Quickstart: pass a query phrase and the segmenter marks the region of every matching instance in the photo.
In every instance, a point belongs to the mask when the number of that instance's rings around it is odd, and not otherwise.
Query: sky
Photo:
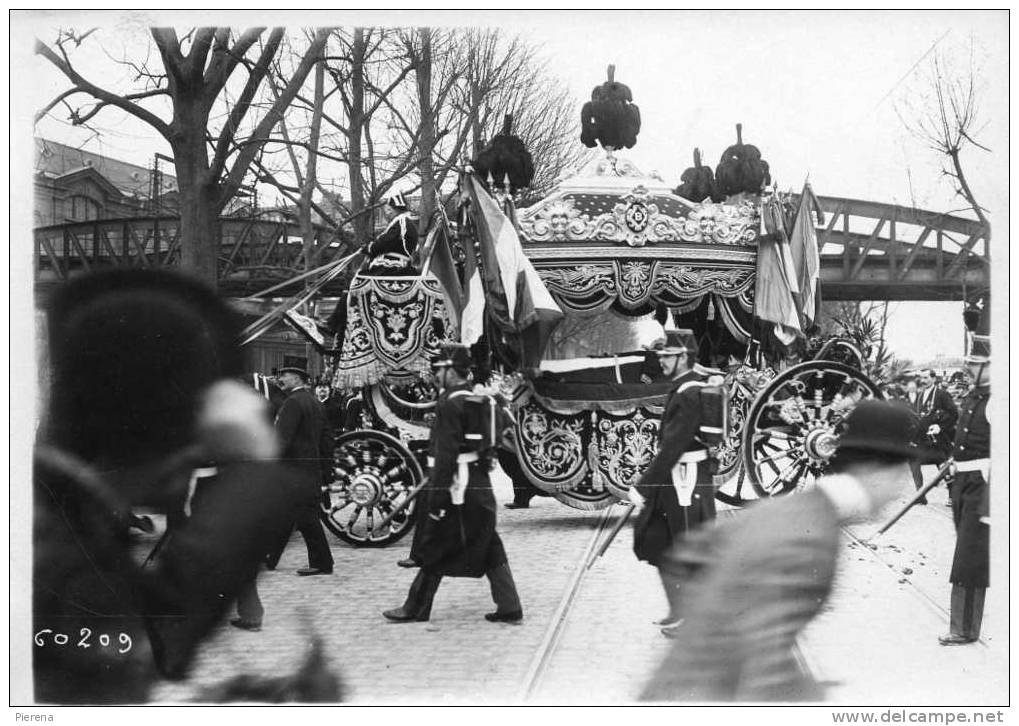
[[[655,170],[672,184],[692,161],[692,149],[699,146],[707,163],[714,165],[724,148],[735,142],[735,123],[743,123],[743,141],[759,146],[780,188],[798,190],[807,178],[817,194],[915,206],[968,216],[937,167],[941,161],[907,132],[895,109],[903,99],[924,86],[920,78],[934,52],[944,51],[965,59],[972,44],[982,96],[980,141],[992,151],[967,150],[962,160],[976,196],[989,211],[996,240],[1007,239],[1008,27],[1006,11],[640,11],[530,11],[493,12],[322,12],[266,18],[262,13],[203,15],[202,22],[226,22],[235,26],[272,21],[290,25],[365,24],[499,25],[541,45],[551,68],[582,103],[604,78],[607,64],[616,65],[616,79],[630,86],[643,119],[637,147],[622,153],[644,171]],[[962,353],[961,303],[896,303],[888,325],[894,352],[917,361]],[[141,51],[132,33],[152,23],[189,24],[194,16],[115,12],[15,17],[43,40],[52,40],[55,26],[102,27],[96,37],[115,50]],[[115,111],[100,122],[108,130],[98,151],[148,166],[154,152],[169,149],[143,126]],[[26,56],[14,102],[36,110],[67,85],[42,58]],[[35,129],[39,135],[73,144],[83,140],[82,131],[49,119]],[[86,62],[109,67],[98,54]],[[14,35],[26,43],[32,32]]]

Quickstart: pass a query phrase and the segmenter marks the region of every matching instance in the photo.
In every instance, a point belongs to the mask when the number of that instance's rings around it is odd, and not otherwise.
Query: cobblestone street
[[[623,512],[618,506],[605,513],[573,510],[547,498],[533,500],[530,510],[500,510],[499,524],[524,607],[525,619],[520,625],[490,624],[481,617],[493,608],[486,580],[444,579],[428,623],[393,624],[382,619],[381,610],[400,605],[414,573],[394,566],[409,548],[409,538],[387,549],[354,549],[331,538],[337,568],[331,577],[297,578],[293,571],[306,564],[303,541],[295,535],[277,570],[263,573],[258,584],[266,610],[263,631],[251,634],[223,624],[203,648],[188,681],[162,684],[155,695],[161,703],[193,701],[203,688],[238,673],[277,675],[295,671],[313,637],[321,638],[332,666],[342,677],[347,702],[359,704],[473,703],[478,704],[608,704],[632,702],[670,644],[651,622],[665,613],[665,602],[655,570],[633,559],[629,525],[610,549],[589,571],[580,572],[606,517],[612,521]],[[829,702],[906,705],[993,704],[1007,700],[1007,613],[989,596],[983,643],[961,648],[939,648],[936,637],[947,629],[948,580],[954,536],[943,490],[937,490],[929,506],[914,510],[871,548],[848,535],[844,539],[834,597],[800,642],[805,661],[816,677],[827,683]],[[513,496],[506,481],[495,486],[501,503]],[[854,537],[864,538],[877,528],[870,524],[850,530]],[[739,517],[737,510],[722,512],[721,517]]]

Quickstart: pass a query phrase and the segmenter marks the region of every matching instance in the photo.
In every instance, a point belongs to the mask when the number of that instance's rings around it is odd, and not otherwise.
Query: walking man
[[[940,645],[951,646],[972,643],[979,639],[986,589],[989,585],[989,509],[990,425],[987,411],[990,398],[990,336],[975,335],[967,364],[974,381],[974,386],[964,400],[954,447],[956,470],[949,487],[949,491],[957,537],[950,579],[952,586],[950,632],[939,638]]]
[[[814,618],[831,592],[838,552],[840,523],[872,516],[898,496],[909,479],[908,459],[917,454],[908,429],[912,414],[901,404],[870,400],[859,403],[847,419],[832,465],[832,474],[821,478],[814,489],[768,500],[742,511],[737,521],[697,534],[662,557],[662,568],[680,575],[695,572],[684,594],[685,623],[677,631],[677,640],[641,695],[643,701],[783,701],[822,700],[819,686],[801,672],[792,649],[798,634]]]
[[[517,622],[523,619],[523,612],[501,539],[496,531],[496,503],[489,476],[491,449],[486,446],[480,452],[471,442],[477,440],[484,429],[468,401],[471,391],[467,378],[472,365],[467,346],[446,343],[431,363],[439,393],[430,446],[430,480],[417,501],[424,513],[418,520],[421,531],[415,534],[410,558],[420,566],[403,606],[382,613],[388,619],[396,622],[429,621],[434,597],[443,577],[488,577],[496,610],[484,616],[489,622]]]
[[[715,519],[714,490],[706,446],[697,439],[702,416],[698,386],[705,378],[693,369],[697,351],[695,339],[690,331],[667,331],[665,342],[657,351],[663,373],[676,384],[666,401],[660,429],[657,455],[640,479],[629,491],[630,500],[639,508],[634,528],[634,551],[638,559],[657,567],[667,592],[679,586],[675,579],[667,577],[660,567],[662,557],[674,542],[696,527]],[[670,613],[660,621],[665,635],[672,635],[672,627],[681,623],[681,615],[673,604],[678,600],[670,595]]]
[[[332,439],[324,409],[308,385],[308,373],[299,367],[281,367],[277,373],[280,386],[288,395],[275,418],[275,427],[281,448],[281,460],[293,469],[296,475],[294,517],[296,526],[305,540],[308,552],[308,567],[297,570],[299,577],[332,574],[334,561],[319,519],[319,510],[324,473],[332,457]],[[269,554],[268,563],[273,568],[287,545],[285,540],[276,552]]]

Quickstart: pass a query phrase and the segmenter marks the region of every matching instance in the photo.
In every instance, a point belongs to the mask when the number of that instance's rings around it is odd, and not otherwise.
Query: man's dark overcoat
[[[954,477],[949,489],[957,535],[957,540],[950,578],[950,583],[967,587],[989,587],[989,525],[980,519],[989,515],[989,484],[980,471],[964,472],[960,471]],[[990,426],[986,409],[991,394],[988,386],[973,389],[962,402],[962,413],[959,420],[954,452],[957,463],[990,458]]]
[[[469,480],[462,505],[453,505],[449,488],[458,469],[457,459],[465,439],[465,397],[456,393],[470,390],[470,386],[465,383],[445,390],[437,401],[429,453],[434,462],[430,471],[430,479],[417,506],[425,508],[417,519],[420,531],[415,534],[411,555],[425,571],[435,575],[458,577],[481,577],[487,572],[508,562],[503,544],[496,530],[496,502],[489,477],[487,460],[469,464]]]
[[[659,432],[658,453],[635,486],[646,503],[638,514],[634,527],[634,551],[637,558],[657,566],[662,555],[676,539],[684,535],[687,531],[715,518],[714,494],[710,463],[707,459],[698,463],[698,475],[690,506],[680,506],[672,478],[672,470],[683,454],[706,449],[696,438],[701,422],[701,411],[698,387],[692,386],[677,394],[678,389],[688,382],[701,382],[705,377],[691,369],[677,379],[675,388],[667,398]]]
[[[292,391],[280,408],[275,421],[275,427],[281,447],[280,458],[298,473],[300,496],[317,502],[321,492],[320,488],[331,467],[333,443],[324,408],[309,388],[302,387]]]
[[[918,443],[926,443],[935,450],[930,463],[942,463],[951,452],[956,433],[956,424],[958,417],[958,410],[950,394],[943,388],[939,386],[932,386],[933,390],[925,390],[918,393],[918,404],[920,419],[918,433],[920,439]],[[938,423],[941,431],[929,440],[926,433],[930,426]]]

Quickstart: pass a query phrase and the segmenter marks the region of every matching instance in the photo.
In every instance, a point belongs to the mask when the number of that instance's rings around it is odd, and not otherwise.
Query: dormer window
[[[95,220],[100,218],[102,209],[100,204],[92,198],[82,195],[75,195],[70,198],[70,220],[75,221],[88,221]]]

